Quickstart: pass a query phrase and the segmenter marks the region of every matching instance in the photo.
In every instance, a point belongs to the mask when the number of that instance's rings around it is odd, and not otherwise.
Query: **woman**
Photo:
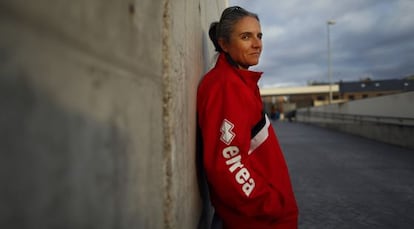
[[[257,84],[262,73],[248,70],[250,66],[257,65],[262,49],[262,34],[258,16],[240,7],[236,6],[225,9],[222,14],[219,22],[213,22],[210,27],[209,34],[216,50],[219,54],[215,67],[206,74],[199,86],[197,97],[197,105],[198,125],[200,130],[202,145],[203,165],[208,184],[211,201],[216,211],[216,216],[221,219],[223,228],[297,228],[298,211],[289,176],[287,167],[274,131],[267,117],[263,111],[263,107]]]

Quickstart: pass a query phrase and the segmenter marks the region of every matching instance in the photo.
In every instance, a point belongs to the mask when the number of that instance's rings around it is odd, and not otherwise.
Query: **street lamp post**
[[[332,102],[332,78],[331,73],[332,75],[331,66],[331,55],[330,38],[330,25],[334,25],[336,22],[333,20],[328,20],[327,23],[327,43],[328,61],[328,70],[329,88],[329,104],[333,103]]]

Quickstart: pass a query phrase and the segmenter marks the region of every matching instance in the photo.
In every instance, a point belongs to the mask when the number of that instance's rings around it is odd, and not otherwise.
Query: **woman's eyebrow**
[[[242,32],[238,34],[240,35],[239,36],[247,35],[251,36],[255,34],[252,32]],[[259,36],[262,36],[263,34],[264,33],[261,32],[257,33]]]
[[[246,35],[253,35],[253,32],[241,32],[239,35],[239,36]]]

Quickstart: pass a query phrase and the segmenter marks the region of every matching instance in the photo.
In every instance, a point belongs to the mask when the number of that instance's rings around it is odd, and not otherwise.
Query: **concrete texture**
[[[200,212],[200,205],[195,172],[195,100],[198,81],[207,69],[213,54],[207,33],[209,22],[217,20],[227,1],[192,1],[188,0],[168,1],[139,0],[133,1],[58,1],[42,0],[34,2],[14,0],[0,2],[0,155],[1,187],[0,196],[0,228],[195,228]]]
[[[393,117],[410,118],[414,118],[414,107],[411,106],[414,99],[414,92],[406,92],[402,93],[384,96],[369,98],[342,103],[323,106],[312,108],[313,111],[331,112],[348,114],[367,115],[378,116]]]
[[[396,145],[414,149],[414,108],[411,103],[414,99],[414,92],[408,92],[397,94],[365,99],[353,101],[341,104],[335,104],[317,107],[299,109],[297,113],[297,120],[301,122],[310,123],[358,135]]]
[[[310,229],[330,228],[341,229],[370,229],[411,228],[414,224],[414,157],[414,151],[407,149],[340,132],[301,123],[276,122],[274,125],[289,168],[293,186],[299,208],[299,228]]]

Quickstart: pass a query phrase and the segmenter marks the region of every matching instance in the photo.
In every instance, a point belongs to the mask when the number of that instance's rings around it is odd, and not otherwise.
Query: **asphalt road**
[[[326,229],[333,228],[337,229],[346,228],[354,229],[363,228],[388,229],[414,228],[414,150],[407,149],[331,130],[300,123],[275,122],[274,125],[289,168],[295,195],[300,209],[299,224],[299,229]]]

